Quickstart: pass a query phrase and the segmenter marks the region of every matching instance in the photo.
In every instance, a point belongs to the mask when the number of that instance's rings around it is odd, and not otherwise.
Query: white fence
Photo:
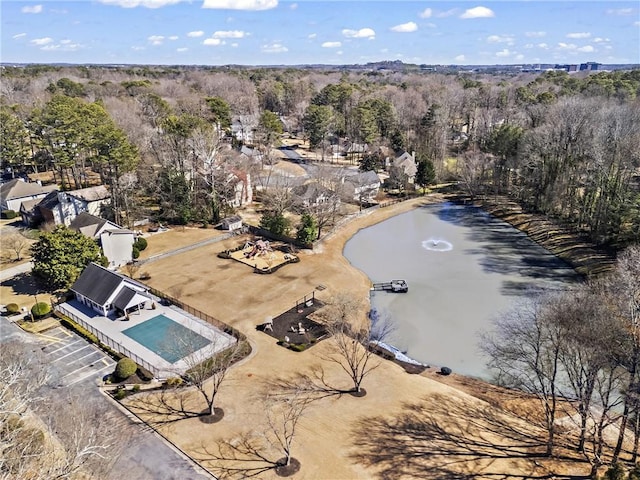
[[[86,330],[98,338],[99,342],[117,352],[126,356],[153,374],[157,379],[159,376],[159,370],[155,367],[111,338],[84,321],[83,319],[77,316],[62,305],[58,305],[54,308],[63,315],[69,318]]]

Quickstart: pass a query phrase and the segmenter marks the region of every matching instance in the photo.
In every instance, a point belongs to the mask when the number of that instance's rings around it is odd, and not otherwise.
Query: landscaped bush
[[[120,379],[126,379],[135,374],[138,368],[137,364],[132,360],[125,357],[118,361],[115,371],[115,375]]]
[[[167,378],[164,384],[167,387],[178,387],[182,385],[183,381],[181,378],[177,377],[170,377],[168,378]]]
[[[140,254],[140,250],[134,245],[132,249],[132,257],[134,260],[138,258],[139,258]]]
[[[113,395],[116,400],[120,400],[124,399],[127,395],[127,391],[124,389],[118,389]]]
[[[17,212],[16,212],[13,210],[3,210],[2,213],[2,218],[7,219],[13,219],[17,217]]]
[[[146,239],[142,237],[138,237],[134,243],[134,247],[141,251],[145,250],[147,247],[148,243]]]
[[[14,303],[10,303],[5,307],[8,314],[15,314],[19,312],[20,312],[20,307],[18,304]]]
[[[306,349],[307,345],[305,344],[292,344],[288,347],[292,350],[298,352],[304,351]]]
[[[40,318],[45,316],[51,312],[51,308],[49,304],[44,302],[39,302],[35,304],[31,307],[31,312],[34,318]]]

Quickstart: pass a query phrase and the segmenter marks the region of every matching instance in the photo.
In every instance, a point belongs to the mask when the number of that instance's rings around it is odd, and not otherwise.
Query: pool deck
[[[172,305],[170,306],[161,305],[159,299],[155,299],[156,308],[147,308],[129,315],[130,320],[120,320],[102,316],[84,305],[74,300],[68,301],[61,305],[62,314],[66,310],[74,316],[79,318],[111,340],[108,344],[123,353],[127,352],[116,347],[121,346],[155,367],[158,372],[158,378],[164,378],[182,375],[191,366],[234,344],[236,339],[202,320]],[[162,315],[210,340],[211,343],[188,356],[172,364],[123,333],[123,331],[160,315]]]

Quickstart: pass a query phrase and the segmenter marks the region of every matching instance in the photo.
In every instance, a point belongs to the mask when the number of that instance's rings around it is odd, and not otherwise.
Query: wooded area
[[[332,145],[367,145],[367,151],[359,159],[364,170],[381,165],[388,150],[415,152],[419,168],[429,176],[432,165],[438,182],[457,181],[472,197],[506,193],[530,210],[543,213],[586,235],[594,242],[619,247],[640,240],[640,107],[640,70],[570,74],[561,70],[508,76],[473,73],[456,74],[331,70],[176,67],[83,67],[26,66],[4,68],[0,112],[2,166],[29,173],[51,171],[53,180],[64,189],[87,187],[92,170],[112,192],[110,216],[125,225],[150,214],[160,220],[184,224],[195,221],[214,222],[234,210],[238,171],[257,177],[262,166],[273,162],[272,149],[278,146],[282,134],[305,140],[326,159]],[[253,147],[260,161],[241,155],[236,147],[243,143]],[[281,213],[291,205],[282,201],[269,211]]]

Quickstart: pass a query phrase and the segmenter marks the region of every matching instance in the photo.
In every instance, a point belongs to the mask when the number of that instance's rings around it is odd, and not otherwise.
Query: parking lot
[[[96,347],[77,335],[61,327],[57,327],[38,336],[47,343],[41,349],[55,373],[59,386],[70,386],[82,383],[94,382],[112,372],[115,367],[115,361]]]

